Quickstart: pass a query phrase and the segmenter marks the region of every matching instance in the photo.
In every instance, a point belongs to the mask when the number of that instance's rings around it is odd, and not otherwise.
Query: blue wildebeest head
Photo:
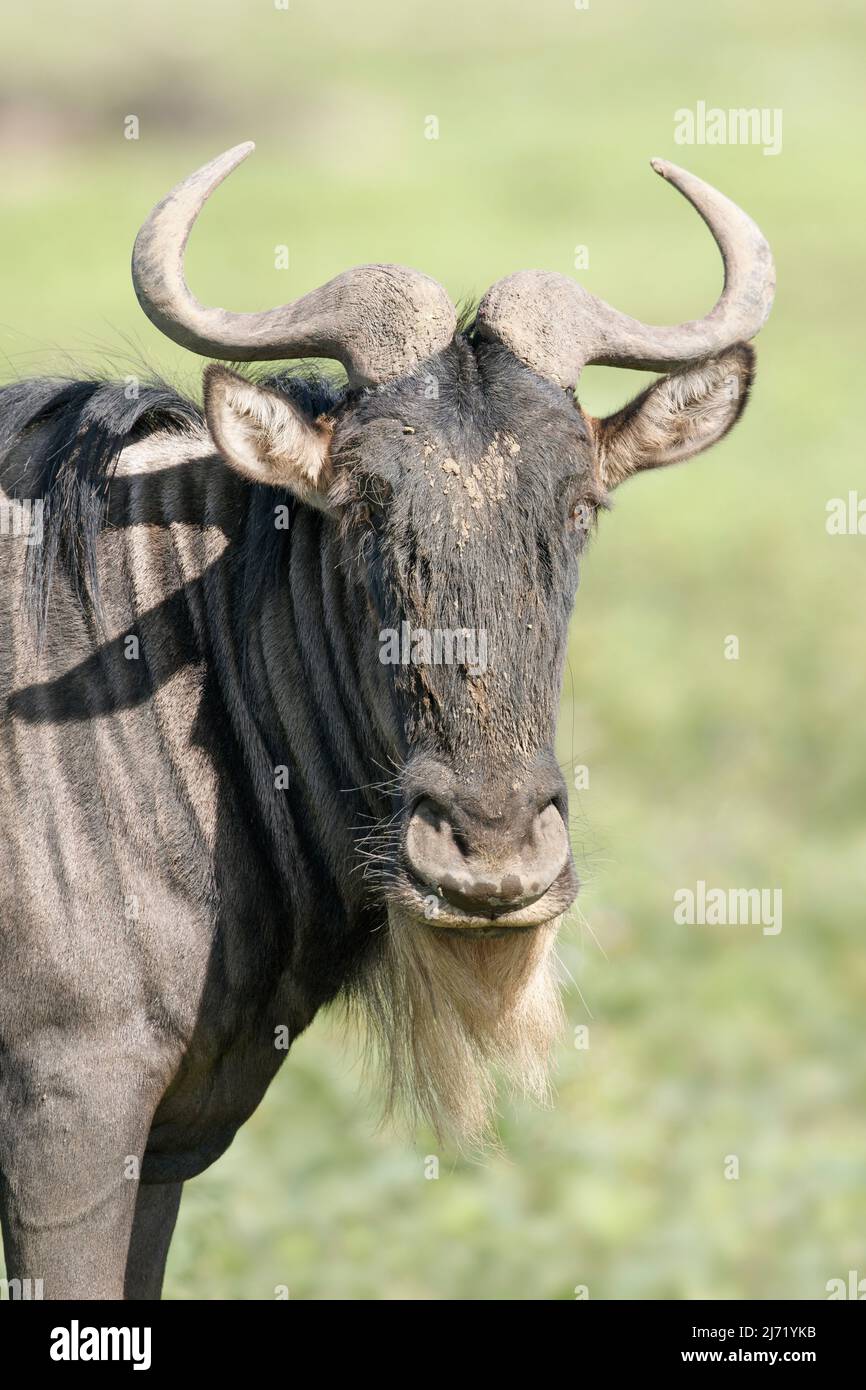
[[[765,239],[744,212],[699,179],[668,163],[653,163],[704,217],[722,252],[726,272],[724,292],[707,318],[673,327],[653,328],[619,313],[561,274],[527,270],[501,280],[486,293],[472,319],[459,323],[449,296],[432,279],[396,265],[373,265],[346,272],[289,306],[241,315],[199,305],[184,283],[183,250],[191,225],[209,194],[253,147],[239,145],[179,185],[152,214],[135,244],[134,275],[138,296],[149,317],[169,336],[198,353],[229,361],[327,357],[344,364],[349,385],[317,416],[283,394],[213,363],[205,372],[205,408],[210,435],[227,463],[254,481],[287,490],[320,516],[352,603],[362,670],[358,718],[377,720],[393,773],[391,801],[373,844],[390,931],[365,991],[391,1047],[395,1085],[408,1084],[471,1132],[485,1109],[485,1083],[476,1062],[503,1061],[535,1088],[558,1009],[549,965],[555,927],[578,890],[567,833],[567,792],[553,749],[567,634],[582,549],[611,490],[635,473],[691,457],[722,437],[744,409],[754,368],[749,341],[765,322],[774,293],[772,260]],[[589,417],[575,397],[581,368],[590,362],[666,373],[628,406],[605,420]]]

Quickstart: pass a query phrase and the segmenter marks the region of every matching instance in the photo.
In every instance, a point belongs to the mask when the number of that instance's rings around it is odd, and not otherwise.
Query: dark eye
[[[580,498],[572,502],[568,520],[569,527],[575,534],[586,534],[592,529],[597,513],[597,503],[586,498]]]
[[[594,526],[599,500],[588,479],[573,476],[561,484],[559,491],[559,502],[566,520],[566,526],[569,532],[579,536],[588,533]]]

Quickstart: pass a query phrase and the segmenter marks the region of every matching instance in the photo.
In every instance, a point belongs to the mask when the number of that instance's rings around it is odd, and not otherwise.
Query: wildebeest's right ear
[[[331,478],[329,453],[333,422],[326,417],[311,421],[285,396],[269,388],[256,385],[218,364],[210,363],[204,373],[204,403],[208,428],[219,451],[230,466],[252,481],[290,489],[301,501],[328,512],[327,491]]]

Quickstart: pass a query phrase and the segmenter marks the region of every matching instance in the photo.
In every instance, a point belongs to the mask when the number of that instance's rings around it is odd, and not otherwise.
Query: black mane
[[[42,503],[43,542],[28,549],[25,600],[40,642],[44,636],[54,575],[61,567],[86,610],[100,615],[95,546],[105,518],[109,486],[122,450],[159,432],[198,434],[205,424],[201,405],[159,378],[140,383],[133,396],[127,383],[105,379],[78,380],[36,377],[0,387],[0,472],[8,476],[10,452],[30,437],[39,440],[23,476],[3,477],[7,495]],[[282,392],[315,415],[332,408],[341,391],[327,377],[285,371],[247,373],[261,384]],[[267,489],[256,487],[254,505],[270,518],[267,527],[255,528],[263,537],[274,532],[272,516],[273,498]],[[267,564],[268,547],[251,546],[247,562]],[[253,590],[261,587],[255,576],[250,576]]]

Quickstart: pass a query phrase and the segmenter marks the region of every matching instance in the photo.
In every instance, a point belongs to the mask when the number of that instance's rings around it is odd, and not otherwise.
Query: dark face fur
[[[343,534],[369,596],[371,640],[387,670],[402,734],[402,838],[390,890],[404,908],[440,926],[478,925],[481,930],[535,924],[563,911],[577,890],[566,836],[567,793],[552,750],[568,622],[577,586],[579,556],[596,508],[606,495],[596,479],[593,438],[573,398],[520,365],[501,348],[459,339],[418,376],[365,394],[337,421],[330,447],[334,478],[328,498],[341,512]]]

